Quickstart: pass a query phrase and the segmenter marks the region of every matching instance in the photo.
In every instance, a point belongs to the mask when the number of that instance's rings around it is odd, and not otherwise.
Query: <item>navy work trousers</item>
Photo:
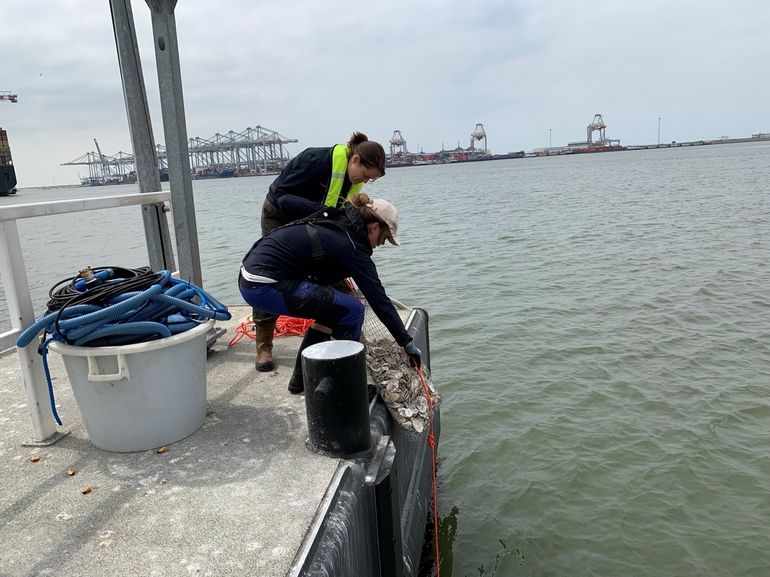
[[[252,283],[239,277],[239,289],[244,300],[255,309],[271,313],[315,320],[319,324],[332,329],[332,335],[335,339],[358,340],[361,333],[364,317],[364,305],[355,297],[330,287],[307,281],[286,280],[268,284],[260,283]]]

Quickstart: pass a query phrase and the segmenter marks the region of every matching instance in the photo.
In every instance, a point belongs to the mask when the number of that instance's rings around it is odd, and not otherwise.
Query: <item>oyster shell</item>
[[[430,379],[426,374],[427,387],[430,394],[430,402],[426,396],[425,391],[416,372],[409,366],[401,348],[387,336],[373,340],[365,339],[367,362],[370,377],[396,423],[405,430],[421,433],[430,426],[433,411],[432,407],[437,406],[441,398]]]

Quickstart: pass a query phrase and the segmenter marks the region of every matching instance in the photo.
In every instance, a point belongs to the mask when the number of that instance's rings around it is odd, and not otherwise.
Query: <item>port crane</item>
[[[587,127],[587,138],[586,142],[590,147],[593,143],[593,132],[599,132],[599,139],[596,144],[603,144],[605,141],[605,133],[606,125],[601,114],[595,114],[594,118]]]
[[[470,137],[469,151],[475,151],[475,141],[483,141],[483,148],[482,152],[487,154],[487,136],[482,123],[477,123],[475,128]]]
[[[110,174],[110,170],[109,165],[107,159],[103,154],[97,141],[94,137],[94,141],[100,163],[101,163],[103,174],[105,177]]]
[[[398,154],[402,160],[406,160],[407,152],[407,144],[400,131],[401,130],[395,130],[391,139],[390,140],[390,152],[391,162],[395,162]]]
[[[242,176],[267,173],[276,175],[292,157],[284,145],[288,143],[296,143],[297,139],[290,139],[277,132],[260,126],[246,128],[243,132],[238,133],[231,131],[224,134],[218,133],[210,138],[189,138],[188,145],[191,170],[197,173],[199,168],[214,173],[222,171],[224,176],[234,176],[236,171]],[[117,184],[135,182],[135,167],[133,155],[118,151],[113,157],[103,153],[96,139],[93,140],[98,152],[92,151],[61,165],[81,165],[88,166],[89,176],[80,178],[83,185]],[[168,181],[167,155],[166,148],[158,143],[156,149],[162,181]]]
[[[0,91],[0,101],[8,101],[12,103],[17,103],[18,101],[18,97],[17,95],[7,91]]]
[[[589,147],[594,146],[620,146],[620,139],[608,139],[605,135],[606,124],[601,114],[595,114],[595,115],[592,121],[587,127],[587,136],[586,143]],[[593,132],[599,132],[599,139],[595,141],[593,139]]]

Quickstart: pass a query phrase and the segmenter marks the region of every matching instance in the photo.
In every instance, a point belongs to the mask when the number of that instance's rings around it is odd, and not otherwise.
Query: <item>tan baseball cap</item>
[[[392,204],[382,199],[372,199],[372,207],[378,216],[388,227],[390,234],[388,240],[394,245],[398,246],[399,244],[397,237],[397,233],[399,224],[399,219],[397,210]]]

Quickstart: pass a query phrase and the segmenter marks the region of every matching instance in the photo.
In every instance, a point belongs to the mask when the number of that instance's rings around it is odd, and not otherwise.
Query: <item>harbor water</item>
[[[392,298],[430,311],[432,374],[443,395],[439,477],[443,576],[664,577],[764,577],[770,573],[770,202],[770,143],[758,143],[510,160],[392,169],[365,191],[392,201],[399,208],[401,247],[385,246],[374,251],[383,282]],[[19,221],[23,247],[38,314],[44,312],[48,288],[87,265],[134,267],[147,265],[140,210],[127,208]],[[194,181],[195,201],[205,287],[224,303],[240,303],[236,282],[239,260],[259,235],[259,210],[272,176]],[[108,187],[23,190],[0,205],[136,192],[134,185]],[[0,300],[0,331],[10,327],[4,300]]]

